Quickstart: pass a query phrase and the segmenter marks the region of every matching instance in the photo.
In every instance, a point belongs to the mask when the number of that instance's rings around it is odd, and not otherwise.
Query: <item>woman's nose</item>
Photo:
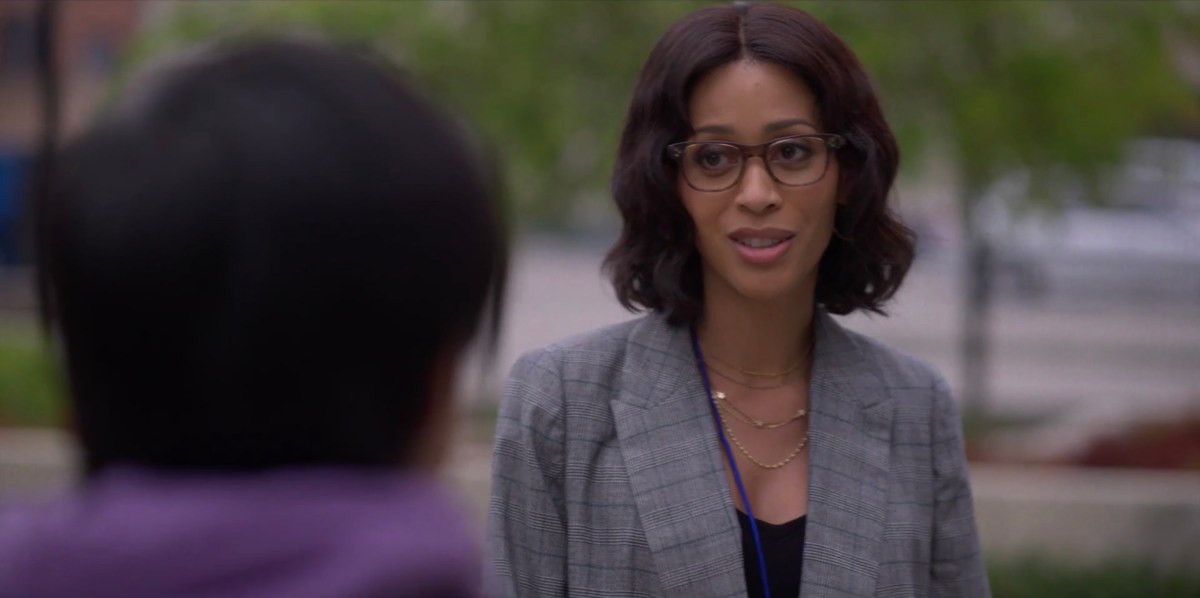
[[[761,158],[755,157],[747,160],[738,188],[737,202],[740,207],[757,214],[767,213],[779,207],[781,200],[776,183]]]

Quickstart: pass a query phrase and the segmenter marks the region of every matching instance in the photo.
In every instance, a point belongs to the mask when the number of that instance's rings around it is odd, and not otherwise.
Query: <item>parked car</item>
[[[1085,202],[1081,192],[1075,192],[1057,209],[1017,212],[1015,200],[1028,190],[1020,174],[999,183],[975,212],[993,250],[994,282],[997,292],[1026,299],[1043,299],[1053,296],[1068,296],[1073,299],[1146,298],[1200,302],[1200,143],[1189,141],[1143,140],[1132,147],[1129,161],[1110,178],[1106,202]]]

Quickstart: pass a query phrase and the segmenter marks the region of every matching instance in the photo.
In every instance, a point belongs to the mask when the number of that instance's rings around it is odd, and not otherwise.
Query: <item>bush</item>
[[[1065,565],[1052,560],[1030,557],[1013,560],[989,563],[989,575],[994,598],[1068,598],[1085,596],[1089,598],[1194,598],[1200,596],[1200,574],[1170,573],[1161,572],[1146,564],[1118,563],[1088,566]]]
[[[1109,467],[1134,467],[1168,469],[1200,470],[1200,412],[1193,412],[1168,420],[1139,422],[1120,432],[1093,439],[1073,462],[1079,465]]]
[[[0,425],[19,426],[53,426],[62,424],[63,402],[63,386],[58,369],[47,345],[32,333],[15,332],[11,330],[0,330]]]

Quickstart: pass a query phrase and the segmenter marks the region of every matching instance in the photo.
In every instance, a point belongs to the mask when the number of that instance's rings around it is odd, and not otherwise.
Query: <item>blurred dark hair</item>
[[[460,129],[403,81],[398,72],[369,55],[307,42],[262,40],[187,56],[147,74],[62,156],[40,229],[54,318],[62,334],[71,394],[89,472],[117,462],[176,469],[248,469],[313,464],[389,465],[404,462],[430,409],[429,376],[437,356],[462,351],[490,310],[495,334],[508,249],[490,175]]]
[[[913,259],[913,233],[898,221],[886,204],[898,167],[899,149],[882,113],[872,84],[852,51],[826,26],[804,11],[772,4],[740,4],[700,9],[673,25],[656,44],[640,73],[627,114],[613,174],[612,193],[624,221],[621,236],[604,261],[619,300],[628,309],[644,308],[664,312],[674,324],[694,321],[702,314],[702,273],[691,220],[678,195],[677,167],[665,154],[666,145],[688,139],[692,134],[687,107],[692,87],[712,69],[737,60],[754,60],[782,65],[801,78],[815,94],[825,132],[842,134],[850,143],[836,154],[840,168],[839,195],[845,198],[835,217],[836,233],[821,259],[815,300],[833,314],[845,314],[861,309],[883,314],[882,306],[899,287]]]

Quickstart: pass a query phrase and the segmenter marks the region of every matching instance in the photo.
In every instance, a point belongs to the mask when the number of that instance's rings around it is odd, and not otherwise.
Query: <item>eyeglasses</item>
[[[694,190],[705,192],[717,192],[729,189],[740,183],[747,161],[752,157],[760,157],[773,181],[786,186],[809,186],[821,180],[828,168],[831,155],[847,142],[843,136],[835,134],[803,134],[779,138],[758,145],[746,145],[729,142],[715,142],[703,141],[674,143],[666,147],[667,156],[678,163],[685,180]]]

